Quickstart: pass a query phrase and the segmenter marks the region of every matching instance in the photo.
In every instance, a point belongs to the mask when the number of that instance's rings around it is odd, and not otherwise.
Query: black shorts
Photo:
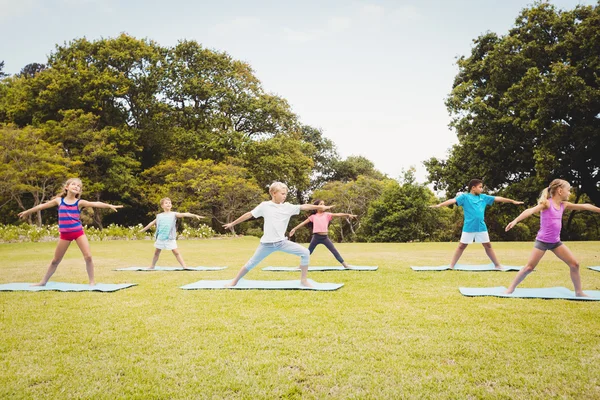
[[[544,242],[537,240],[535,240],[534,247],[540,250],[546,251],[547,250],[552,250],[556,248],[557,248],[563,244],[561,241],[554,243],[550,243]]]

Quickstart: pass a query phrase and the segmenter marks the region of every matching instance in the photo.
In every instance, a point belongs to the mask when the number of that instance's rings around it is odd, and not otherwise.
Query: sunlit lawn
[[[531,299],[473,298],[461,296],[457,287],[508,286],[515,272],[413,272],[408,266],[447,264],[457,243],[387,244],[337,244],[341,253],[351,265],[379,265],[377,272],[311,272],[311,280],[346,284],[334,292],[247,290],[183,290],[178,287],[202,279],[231,279],[259,244],[256,238],[178,241],[187,265],[230,266],[227,270],[210,272],[121,272],[112,269],[149,263],[153,252],[152,241],[91,242],[98,283],[138,283],[134,287],[112,293],[86,292],[1,292],[0,398],[186,399],[201,398],[566,398],[600,398],[600,302]],[[40,281],[56,245],[51,243],[0,244],[0,283]],[[549,252],[536,271],[525,280],[521,287],[572,286],[567,267]],[[600,274],[585,267],[600,264],[599,242],[567,243],[579,259],[584,289],[600,290]],[[74,244],[51,281],[87,283],[84,262]],[[292,266],[298,263],[293,256],[274,254],[247,275],[247,279],[299,279],[299,273],[261,271],[262,266]],[[500,261],[508,265],[524,265],[533,243],[494,243]],[[336,265],[335,258],[321,245],[311,257],[311,265]],[[488,263],[480,245],[468,247],[461,263]],[[177,265],[171,252],[163,252],[158,265]]]

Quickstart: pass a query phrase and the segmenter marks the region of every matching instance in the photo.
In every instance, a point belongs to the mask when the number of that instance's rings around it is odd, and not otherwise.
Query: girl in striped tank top
[[[45,286],[49,279],[53,275],[72,241],[76,242],[82,253],[86,264],[86,269],[88,274],[90,285],[95,285],[94,274],[94,267],[90,249],[89,243],[83,229],[80,218],[80,210],[85,207],[105,208],[109,208],[115,211],[123,206],[116,206],[101,202],[92,202],[80,199],[82,188],[82,183],[80,179],[76,178],[67,179],[61,194],[47,202],[24,211],[18,214],[22,219],[32,213],[56,206],[58,207],[58,220],[60,237],[55,252],[54,256],[42,281],[32,286]]]
[[[562,215],[565,210],[584,210],[596,212],[600,212],[600,208],[589,204],[575,204],[568,202],[571,187],[569,183],[561,179],[554,179],[549,186],[543,190],[536,206],[523,211],[520,215],[507,225],[506,231],[510,230],[520,221],[536,213],[540,212],[540,228],[537,235],[532,253],[525,267],[518,273],[505,293],[510,295],[515,289],[537,265],[547,250],[551,250],[555,255],[569,266],[571,279],[575,289],[576,296],[587,297],[582,288],[579,271],[579,263],[567,246],[560,241],[560,234],[562,223]]]

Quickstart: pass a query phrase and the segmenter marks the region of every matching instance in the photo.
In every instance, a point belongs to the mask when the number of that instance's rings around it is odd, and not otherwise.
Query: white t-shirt
[[[286,239],[285,234],[289,221],[292,215],[298,215],[300,212],[300,205],[293,205],[288,203],[277,204],[272,201],[266,201],[261,203],[250,212],[255,218],[262,217],[264,218],[264,224],[263,229],[264,233],[260,240],[261,243],[271,243],[281,241]]]

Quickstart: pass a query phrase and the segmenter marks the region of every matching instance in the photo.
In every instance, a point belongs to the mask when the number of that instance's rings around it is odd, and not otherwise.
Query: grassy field
[[[138,283],[135,287],[112,293],[1,292],[0,398],[186,399],[201,398],[412,398],[495,399],[600,398],[600,302],[531,299],[463,298],[457,287],[508,286],[515,272],[413,272],[408,266],[447,264],[457,243],[411,244],[338,244],[338,249],[351,265],[379,265],[377,272],[311,272],[308,276],[318,282],[345,283],[341,289],[331,292],[297,291],[182,290],[178,287],[202,279],[231,279],[256,248],[259,239],[249,238],[178,241],[187,265],[228,265],[227,270],[210,272],[121,272],[112,269],[149,263],[154,249],[150,241],[91,242],[98,283]],[[0,244],[0,283],[40,281],[56,243]],[[572,286],[567,268],[550,252],[520,287]],[[600,274],[585,267],[600,264],[599,242],[567,243],[579,259],[584,289],[600,290]],[[87,283],[84,264],[79,250],[73,245],[51,281]],[[296,257],[275,253],[248,274],[247,279],[299,279],[299,273],[260,271],[266,265],[296,265]],[[495,243],[499,260],[508,265],[524,265],[533,243]],[[466,250],[462,263],[488,263],[482,247],[474,244]],[[337,265],[330,253],[320,245],[311,258],[311,265]],[[172,253],[164,251],[158,265],[177,265]]]

